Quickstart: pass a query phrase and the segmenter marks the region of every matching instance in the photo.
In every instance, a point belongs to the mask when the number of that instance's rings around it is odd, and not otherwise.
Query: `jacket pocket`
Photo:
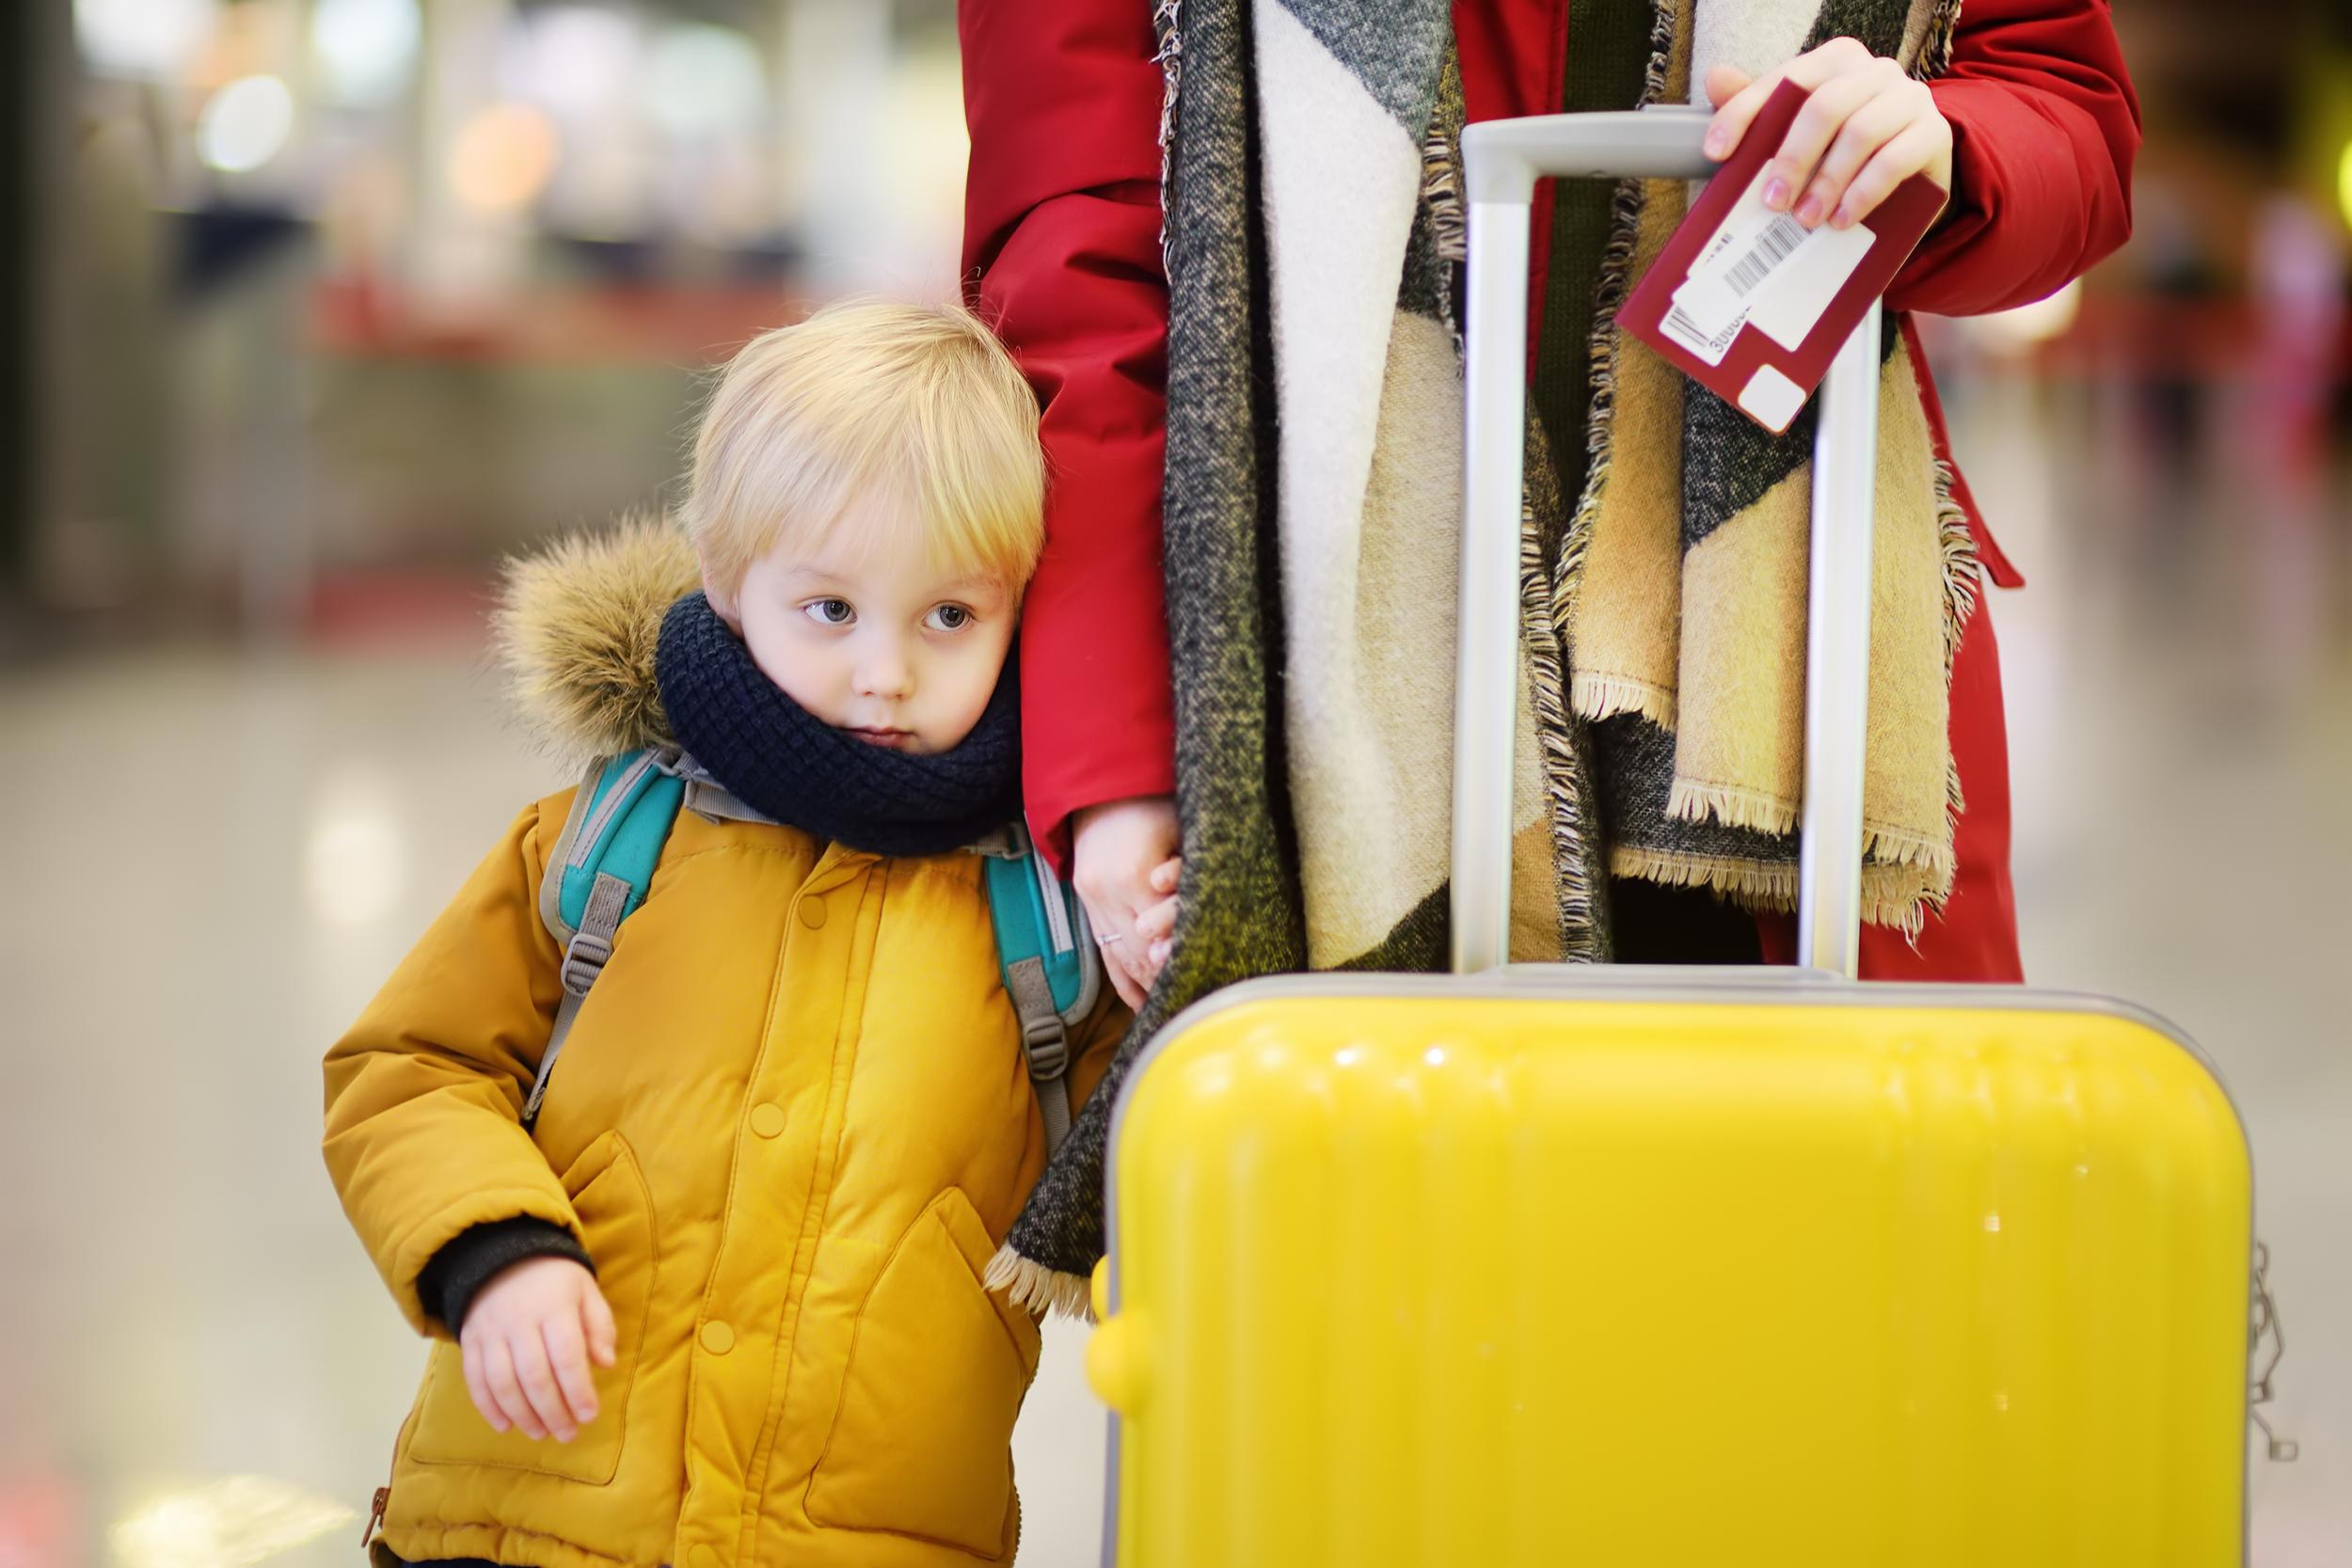
[[[983,1288],[981,1277],[993,1247],[974,1207],[961,1192],[950,1189],[932,1203],[900,1239],[859,1311],[833,1429],[810,1481],[806,1513],[818,1525],[904,1534],[956,1547],[993,1561],[1006,1556],[1013,1535],[1010,1433],[1037,1367],[1041,1343],[1035,1320]]]
[[[613,1479],[622,1450],[628,1402],[641,1356],[657,1259],[651,1196],[629,1147],[617,1131],[607,1131],[588,1146],[561,1178],[615,1324],[615,1366],[592,1369],[598,1401],[598,1415],[568,1444],[492,1429],[473,1402],[465,1382],[461,1347],[437,1338],[411,1424],[406,1457],[416,1464],[493,1466],[601,1485]]]

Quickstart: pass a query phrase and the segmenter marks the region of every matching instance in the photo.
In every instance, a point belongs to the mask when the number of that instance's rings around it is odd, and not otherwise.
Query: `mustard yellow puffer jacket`
[[[406,1561],[457,1558],[549,1567],[914,1568],[1011,1560],[1019,1534],[1008,1440],[1040,1354],[1035,1322],[982,1288],[981,1273],[1043,1165],[1043,1132],[998,961],[977,855],[882,860],[785,827],[680,815],[642,908],[628,918],[576,1022],[533,1131],[519,1117],[560,997],[559,953],[536,911],[544,862],[571,801],[566,790],[526,809],[326,1061],[326,1160],[353,1223],[411,1323],[436,1337],[421,1393],[399,1436],[379,1547]],[[468,1227],[519,1214],[568,1227],[586,1247],[617,1324],[617,1365],[596,1372],[600,1414],[569,1445],[491,1430],[468,1398],[458,1350],[418,1296],[419,1272]],[[649,684],[653,625],[689,562],[649,531],[575,551],[520,581],[508,626],[584,595],[596,612],[539,648],[540,711],[598,715],[571,736],[609,747],[653,738],[650,698],[616,719],[611,658],[566,685],[582,637],[609,655],[617,631]],[[1113,1004],[1074,1042],[1073,1098],[1090,1090],[1126,1018]]]

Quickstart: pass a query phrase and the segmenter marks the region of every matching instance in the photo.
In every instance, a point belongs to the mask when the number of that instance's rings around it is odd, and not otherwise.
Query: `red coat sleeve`
[[[1027,815],[1041,845],[1067,871],[1070,816],[1085,806],[1173,790],[1173,719],[1160,540],[1168,298],[1161,254],[1158,131],[1163,87],[1147,5],[1132,0],[961,0],[960,24],[970,150],[962,262],[966,296],[1016,356],[1040,397],[1049,477],[1045,551],[1025,600],[1022,639],[1024,766]]]
[[[1970,0],[1961,12],[1950,70],[1930,86],[1954,134],[1954,192],[1947,215],[1903,267],[1887,295],[1890,307],[1948,314],[1982,313],[2024,304],[2051,293],[2119,246],[2130,233],[2130,167],[2140,140],[2138,110],[2106,0]]]

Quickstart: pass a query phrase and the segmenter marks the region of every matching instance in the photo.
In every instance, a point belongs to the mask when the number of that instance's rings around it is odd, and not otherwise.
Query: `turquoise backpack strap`
[[[1103,978],[1102,962],[1081,901],[1035,849],[1025,829],[1016,823],[979,846],[1005,985],[1023,1029],[1025,1053],[1044,1120],[1049,1156],[1067,1133],[1072,1113],[1067,1079],[1070,1032],[1094,1012]]]
[[[538,903],[544,925],[564,947],[562,1000],[522,1117],[526,1127],[535,1120],[557,1059],[582,1002],[610,957],[620,923],[640,905],[688,789],[690,765],[666,752],[644,751],[598,760],[585,775],[544,872]],[[980,846],[1003,977],[1022,1026],[1025,1053],[1045,1122],[1049,1152],[1059,1146],[1072,1118],[1067,1082],[1070,1032],[1096,1008],[1104,975],[1083,904],[1034,849],[1025,830],[1015,824]]]
[[[563,996],[521,1118],[527,1127],[535,1121],[552,1070],[584,998],[609,958],[619,924],[642,903],[687,789],[667,753],[639,750],[591,765],[544,870],[538,905],[543,922],[564,950],[561,970]]]

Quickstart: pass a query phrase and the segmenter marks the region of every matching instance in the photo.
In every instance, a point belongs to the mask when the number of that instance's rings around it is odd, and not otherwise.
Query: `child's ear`
[[[697,549],[705,594],[712,608],[725,624],[740,637],[741,633],[739,598],[736,592],[722,589],[712,570],[708,557]]]

